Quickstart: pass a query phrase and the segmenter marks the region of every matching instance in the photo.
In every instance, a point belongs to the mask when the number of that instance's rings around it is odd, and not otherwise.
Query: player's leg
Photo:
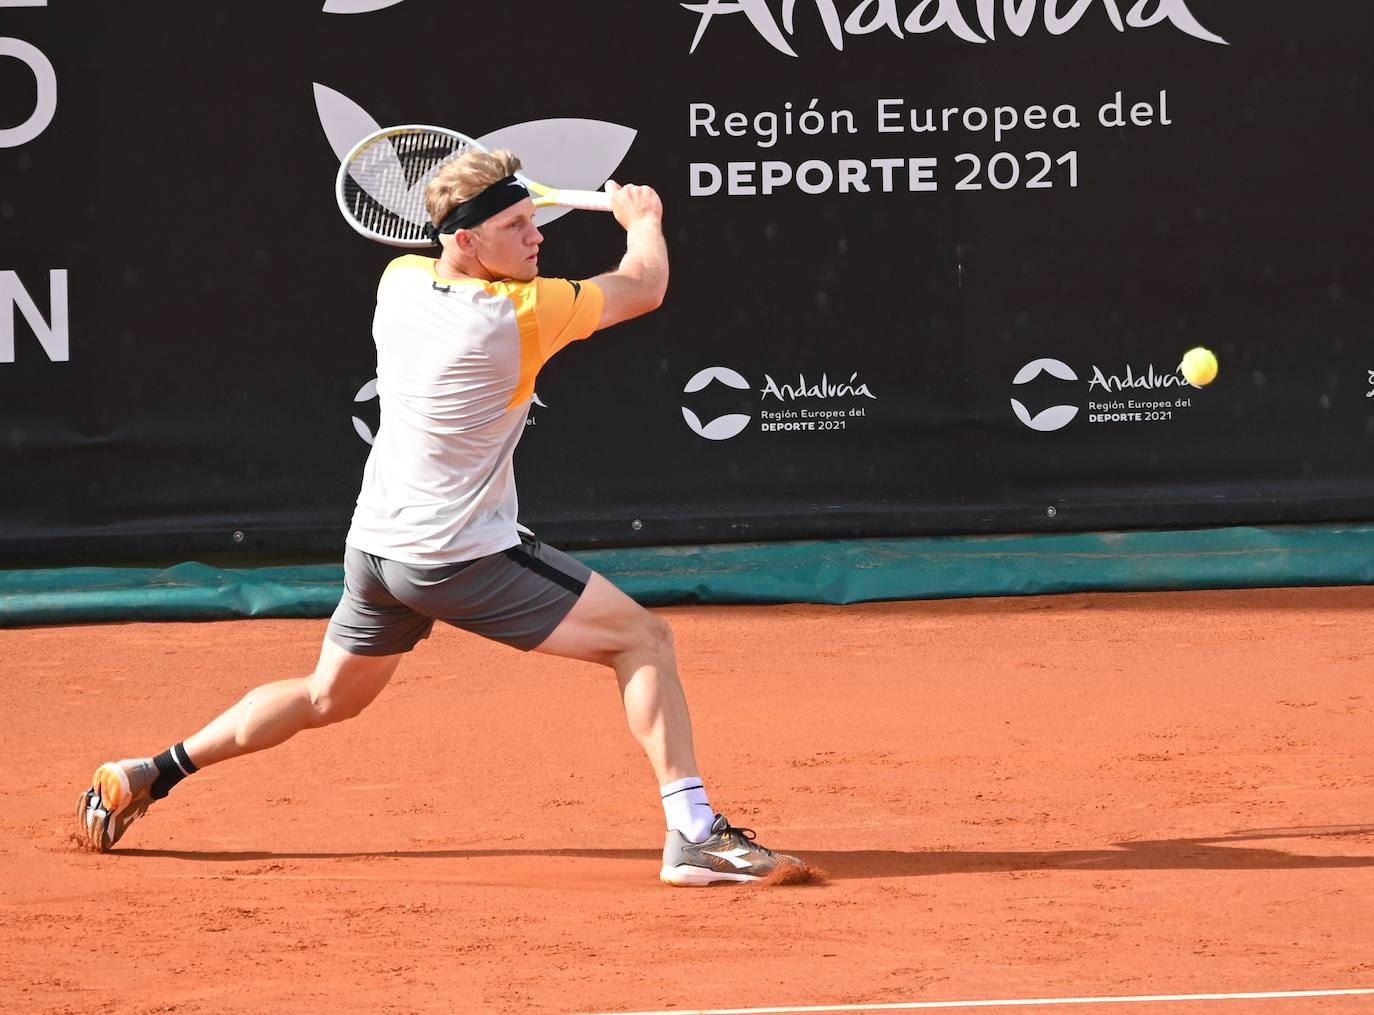
[[[661,786],[700,776],[694,750],[690,714],[677,669],[676,652],[671,629],[667,623],[639,605],[603,577],[593,572],[572,610],[535,651],[606,665],[616,673],[629,728],[646,754]]]
[[[629,727],[648,757],[658,779],[667,828],[660,879],[682,887],[757,880],[783,868],[804,869],[799,858],[767,849],[754,841],[752,830],[735,828],[711,807],[695,760],[690,715],[678,672],[673,634],[667,623],[642,607],[600,575],[591,572],[576,603],[550,635],[535,649],[540,652],[598,663],[610,667],[616,674]]]
[[[311,676],[274,681],[251,690],[242,699],[183,742],[185,753],[197,769],[278,745],[304,730],[318,728],[355,717],[380,694],[399,664],[402,655],[369,656],[353,654],[327,638],[323,641],[317,666]]]
[[[81,795],[78,805],[78,829],[91,847],[103,852],[114,846],[129,825],[184,778],[212,764],[276,746],[300,732],[356,717],[381,692],[400,662],[401,655],[358,656],[325,639],[315,671],[308,676],[277,681],[258,686],[192,736],[152,758],[128,759],[101,764],[92,778],[92,788]]]
[[[255,688],[196,733],[153,758],[138,758],[103,763],[93,775],[91,787],[80,795],[77,808],[78,834],[91,847],[102,852],[112,847],[136,819],[186,777],[206,766],[278,745],[303,730],[317,728],[354,717],[375,699],[396,669],[403,654],[428,633],[433,621],[418,615],[391,597],[381,580],[377,561],[350,548],[345,561],[345,593],[329,625],[314,672],[307,676],[275,681]]]
[[[475,560],[446,566],[418,566],[386,562],[387,584],[411,609],[512,647],[592,661],[609,667],[617,674],[629,727],[642,746],[659,781],[669,826],[680,828],[697,842],[709,838],[715,817],[698,774],[686,701],[678,676],[672,636],[667,624],[642,608],[579,561],[524,532],[518,545]]]

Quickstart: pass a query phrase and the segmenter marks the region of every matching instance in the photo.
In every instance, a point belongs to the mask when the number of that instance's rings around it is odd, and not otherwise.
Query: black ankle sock
[[[153,761],[159,773],[149,789],[151,799],[158,800],[167,796],[171,789],[187,776],[197,771],[197,767],[190,760],[183,743],[179,742],[155,757]]]

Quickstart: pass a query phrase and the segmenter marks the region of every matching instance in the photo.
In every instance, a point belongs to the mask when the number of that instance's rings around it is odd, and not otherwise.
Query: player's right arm
[[[603,308],[597,328],[602,329],[649,312],[660,306],[666,291],[669,271],[666,244],[662,230],[662,202],[652,187],[632,185],[622,187],[610,181],[606,187],[612,198],[612,209],[617,221],[626,231],[626,252],[617,270],[592,278],[604,294]]]

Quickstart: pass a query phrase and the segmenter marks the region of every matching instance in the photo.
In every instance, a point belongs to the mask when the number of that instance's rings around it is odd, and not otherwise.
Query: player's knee
[[[359,715],[367,702],[359,702],[337,694],[329,684],[312,680],[309,686],[308,695],[312,711],[313,725],[317,727],[341,722]]]
[[[662,667],[675,663],[675,645],[672,630],[666,622],[641,607],[637,612],[620,618],[613,628],[608,628],[603,649],[589,658],[618,670],[627,665],[638,666],[647,663]]]
[[[641,639],[641,651],[667,662],[675,660],[675,641],[671,627],[667,622],[647,611],[643,611]]]

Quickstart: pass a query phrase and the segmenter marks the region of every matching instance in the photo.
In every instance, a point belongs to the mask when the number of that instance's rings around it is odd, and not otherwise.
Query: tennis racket
[[[423,247],[432,244],[425,231],[430,219],[425,207],[425,188],[442,163],[469,150],[488,151],[483,145],[466,135],[445,128],[422,125],[401,125],[377,130],[356,144],[341,163],[336,180],[336,197],[340,211],[349,225],[364,237],[397,247]],[[529,189],[536,207],[556,206],[610,212],[611,196],[605,192],[555,189],[532,180],[518,172],[515,177]]]

